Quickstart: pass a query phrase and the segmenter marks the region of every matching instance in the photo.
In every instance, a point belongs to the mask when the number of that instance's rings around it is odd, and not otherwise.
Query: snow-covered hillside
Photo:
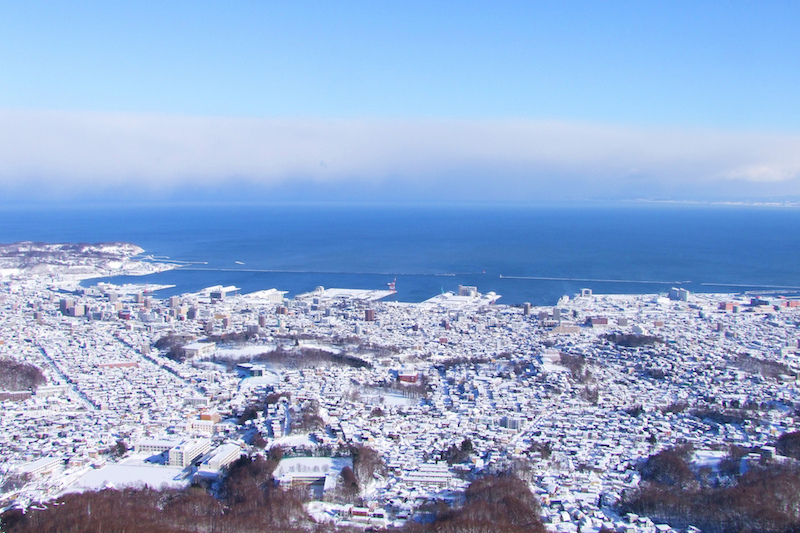
[[[174,265],[150,262],[137,257],[144,252],[142,248],[130,243],[118,242],[96,243],[45,243],[25,241],[9,244],[0,244],[0,275],[7,276],[54,276],[81,279],[118,275],[142,275],[172,269]]]

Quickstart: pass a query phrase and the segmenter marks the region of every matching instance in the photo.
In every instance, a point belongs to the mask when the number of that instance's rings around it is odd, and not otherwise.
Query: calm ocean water
[[[160,296],[193,291],[216,284],[236,285],[246,292],[274,287],[294,295],[318,287],[382,288],[397,277],[397,300],[419,302],[443,291],[456,290],[459,284],[477,285],[481,292],[495,291],[503,296],[500,303],[551,305],[563,294],[572,295],[584,286],[600,293],[661,293],[678,284],[696,292],[735,292],[768,288],[800,291],[800,209],[716,206],[632,205],[609,207],[398,207],[284,206],[227,206],[91,208],[7,208],[0,211],[0,243],[24,240],[59,242],[129,241],[144,247],[148,254],[195,263],[176,271],[139,278],[114,278],[115,283],[130,281],[177,285]]]

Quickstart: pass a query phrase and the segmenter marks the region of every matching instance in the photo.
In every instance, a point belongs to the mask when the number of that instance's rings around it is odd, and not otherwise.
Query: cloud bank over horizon
[[[633,126],[579,122],[514,119],[384,119],[250,118],[83,112],[0,110],[0,189],[19,198],[55,200],[91,195],[96,198],[121,193],[194,198],[237,186],[268,199],[324,198],[367,200],[391,198],[400,201],[435,199],[507,201],[626,199],[653,197],[686,200],[780,199],[800,195],[800,135],[789,133]]]

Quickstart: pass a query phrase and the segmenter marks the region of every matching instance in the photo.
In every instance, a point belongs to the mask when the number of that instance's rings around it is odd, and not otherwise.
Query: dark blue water
[[[397,277],[397,300],[417,302],[462,284],[477,285],[481,292],[494,291],[504,296],[501,302],[546,305],[585,286],[601,293],[662,293],[677,284],[696,292],[733,292],[764,288],[800,289],[800,210],[784,208],[653,206],[636,205],[593,207],[396,207],[284,206],[227,206],[92,208],[16,208],[0,210],[0,241],[92,242],[125,240],[142,246],[149,254],[205,264],[141,278],[115,278],[115,282],[131,281],[178,285],[160,295],[194,291],[216,284],[235,285],[247,292],[274,287],[294,295],[318,287],[386,288],[386,283]],[[501,275],[539,279],[515,279]]]

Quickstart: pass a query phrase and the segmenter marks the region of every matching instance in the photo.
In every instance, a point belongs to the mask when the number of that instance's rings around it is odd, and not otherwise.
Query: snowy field
[[[63,492],[67,493],[108,488],[120,488],[128,486],[140,486],[145,485],[156,488],[166,487],[175,488],[187,487],[191,480],[184,469],[176,467],[171,467],[156,465],[142,464],[141,458],[131,458],[119,464],[108,465],[102,468],[90,471],[79,479]]]

